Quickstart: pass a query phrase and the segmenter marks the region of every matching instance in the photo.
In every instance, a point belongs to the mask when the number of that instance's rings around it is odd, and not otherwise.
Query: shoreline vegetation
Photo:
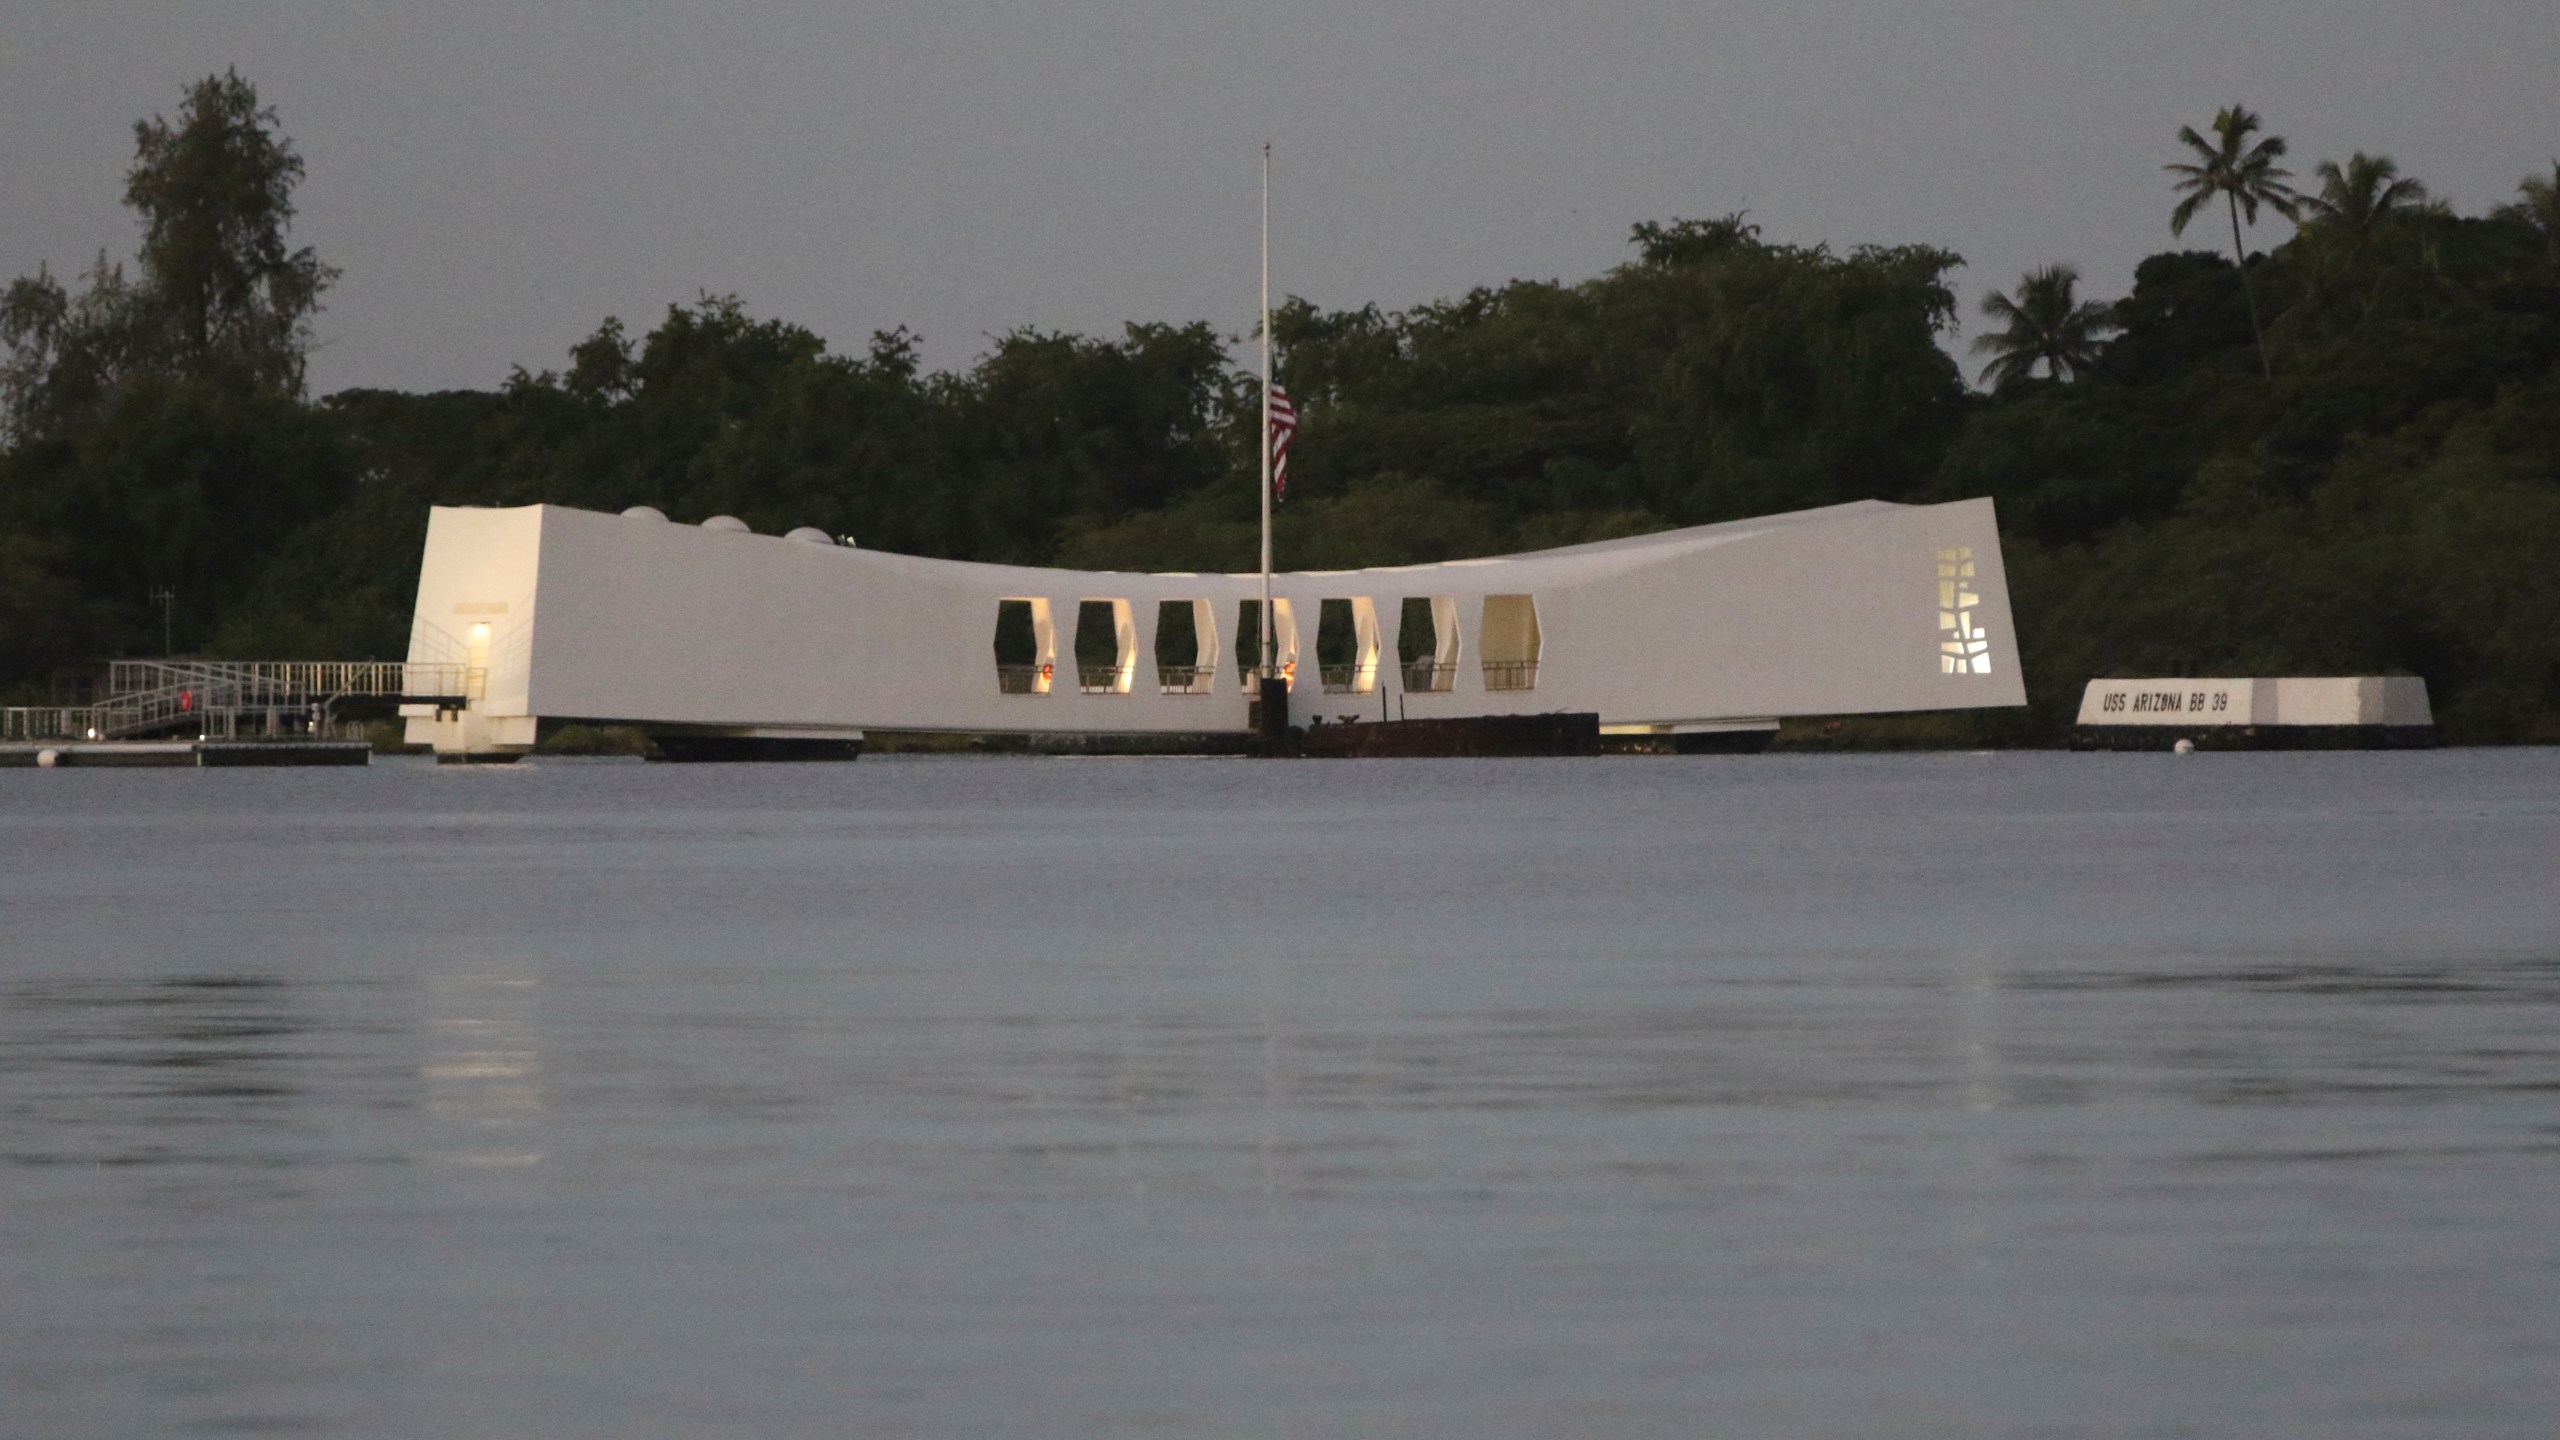
[[[2099,675],[2418,673],[2451,743],[2560,743],[2560,160],[2484,213],[2458,214],[2384,156],[2359,153],[2293,174],[2285,140],[2239,105],[2160,141],[2162,230],[2201,243],[2144,259],[2126,296],[2089,298],[2063,262],[1980,296],[1976,384],[1947,350],[1963,312],[1956,254],[1914,245],[1800,246],[1769,242],[1745,215],[1635,224],[1627,262],[1589,280],[1515,280],[1399,312],[1286,303],[1274,318],[1280,373],[1300,413],[1277,543],[1291,569],[1411,563],[1565,544],[1865,498],[1919,503],[1987,495],[1997,501],[2031,703],[2026,711],[1793,723],[1779,747],[2052,745],[2067,736],[2084,682]],[[125,194],[143,234],[130,266],[100,258],[69,284],[45,268],[8,286],[0,321],[0,701],[74,701],[95,660],[163,651],[259,659],[400,655],[429,505],[656,505],[681,521],[730,513],[771,534],[802,524],[918,555],[1093,568],[1250,569],[1256,548],[1255,388],[1213,325],[1129,324],[1117,337],[1014,330],[963,370],[928,374],[903,328],[837,355],[814,332],[705,294],[638,335],[608,318],[553,371],[517,370],[489,391],[304,393],[311,319],[338,273],[289,238],[303,162],[249,81],[228,72],[190,86],[175,117],[141,122]],[[553,739],[628,754],[627,736]]]

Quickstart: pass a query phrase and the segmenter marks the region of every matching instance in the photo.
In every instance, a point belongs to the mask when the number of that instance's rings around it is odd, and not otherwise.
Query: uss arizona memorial
[[[767,537],[728,517],[681,525],[644,506],[616,515],[541,504],[511,509],[435,508],[430,517],[408,659],[468,667],[467,704],[404,706],[409,739],[452,759],[503,759],[530,750],[545,720],[638,725],[664,740],[836,746],[874,730],[1047,734],[1224,734],[1252,728],[1263,577],[1250,574],[1089,572],[944,561],[858,548],[810,528]],[[1273,574],[1274,662],[1288,682],[1293,720],[1380,720],[1592,712],[1607,731],[1664,735],[1772,729],[1781,717],[2021,705],[2025,702],[1990,500],[1923,506],[1865,502],[1516,555],[1403,567]]]

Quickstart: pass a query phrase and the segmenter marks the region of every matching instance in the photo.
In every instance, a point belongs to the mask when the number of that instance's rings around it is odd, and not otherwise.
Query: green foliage
[[[20,559],[42,573],[14,577],[10,590],[79,598],[0,633],[0,684],[26,690],[57,671],[101,655],[158,652],[163,628],[147,597],[155,587],[176,590],[175,643],[183,650],[204,645],[220,622],[222,604],[245,591],[291,535],[339,507],[352,482],[341,437],[325,415],[290,396],[264,390],[243,393],[203,381],[155,379],[131,387],[99,421],[19,444],[0,457],[0,537],[13,537]]]
[[[157,116],[136,125],[136,158],[127,177],[126,201],[143,224],[143,242],[134,279],[101,254],[90,269],[87,289],[75,298],[45,269],[12,282],[0,300],[0,341],[10,352],[0,369],[0,428],[21,440],[104,420],[133,386],[170,381],[299,394],[311,317],[336,273],[307,248],[291,249],[287,237],[303,163],[250,83],[228,71],[189,86],[176,124]]]
[[[1862,248],[1847,254],[1767,243],[1741,217],[1637,226],[1638,261],[1581,285],[1523,281],[1387,317],[1370,308],[1329,316],[1296,301],[1274,316],[1284,375],[1302,418],[1292,457],[1292,503],[1416,481],[1496,513],[1510,528],[1559,511],[1650,515],[1670,525],[1745,515],[1790,505],[1905,494],[1922,480],[1961,407],[1962,382],[1938,343],[1955,305],[1943,277],[1956,257],[1922,247]]]
[[[2517,280],[2518,247],[2500,219],[2465,220],[2413,207],[2388,224],[2425,226],[2424,246],[2368,248],[2359,286],[2322,283],[2311,271],[2336,261],[2316,223],[2269,260],[2293,299],[2268,332],[2280,363],[2273,385],[2235,388],[2225,365],[2219,404],[2195,385],[2213,369],[2206,355],[2164,369],[2157,354],[2062,401],[2048,396],[1981,417],[1952,455],[1941,489],[1961,488],[1990,467],[1956,468],[1971,447],[2005,462],[2029,447],[2001,444],[1990,427],[2027,425],[2030,440],[2076,422],[2057,463],[1999,473],[2015,604],[2034,698],[2047,729],[2065,724],[2086,678],[2106,674],[2416,673],[2427,677],[2446,733],[2457,740],[2560,740],[2560,410],[2560,295]],[[2161,476],[2178,481],[2173,509],[2117,512],[2072,506],[2107,463],[2149,441]],[[2131,406],[2183,393],[2196,404],[2150,406],[2151,424],[2119,424]]]
[[[75,296],[43,269],[12,283],[0,301],[0,436],[0,550],[10,561],[0,598],[0,692],[49,688],[54,672],[96,655],[157,647],[162,627],[147,613],[153,588],[175,589],[177,642],[201,645],[284,539],[338,507],[353,480],[339,432],[300,398],[309,319],[334,272],[286,240],[302,163],[248,82],[230,71],[190,86],[175,124],[157,116],[140,124],[125,197],[144,227],[136,277],[100,256]]]
[[[293,146],[276,132],[277,115],[234,70],[190,86],[175,126],[159,116],[136,124],[136,154],[124,198],[145,224],[140,265],[176,367],[190,373],[229,372],[250,382],[299,391],[310,317],[335,274],[310,248],[290,249],[286,234],[295,211],[291,196],[305,169]]]
[[[2395,217],[2427,204],[2427,190],[2421,182],[2400,175],[2396,161],[2387,156],[2373,156],[2357,151],[2343,167],[2336,161],[2324,161],[2315,167],[2315,177],[2323,183],[2319,194],[2301,201],[2300,210],[2311,218],[2308,223],[2357,235],[2369,235]]]
[[[2299,198],[2286,183],[2292,172],[2274,163],[2287,152],[2287,143],[2278,135],[2251,142],[2262,121],[2242,105],[2223,106],[2212,123],[2213,140],[2208,141],[2191,127],[2181,127],[2176,138],[2189,149],[2192,159],[2163,167],[2179,178],[2174,188],[2180,197],[2171,214],[2171,234],[2180,236],[2196,213],[2218,196],[2227,204],[2231,223],[2235,263],[2240,266],[2243,291],[2260,354],[2261,370],[2272,373],[2241,235],[2243,219],[2254,225],[2262,206],[2292,219],[2298,212]]]
[[[2500,212],[2501,217],[2510,219],[2531,230],[2541,239],[2547,259],[2553,267],[2560,268],[2560,160],[2553,160],[2551,175],[2529,177],[2518,185],[2520,200]]]
[[[2270,135],[2253,143],[2250,137],[2262,127],[2261,117],[2239,105],[2221,108],[2210,126],[2213,137],[2209,142],[2192,127],[2181,127],[2176,138],[2191,151],[2193,159],[2163,167],[2179,178],[2175,188],[2181,197],[2171,216],[2172,234],[2181,234],[2196,212],[2219,196],[2249,223],[2254,225],[2262,205],[2290,218],[2296,213],[2298,198],[2286,182],[2292,172],[2274,163],[2286,154],[2288,146],[2283,137]]]
[[[2000,390],[2012,390],[2029,381],[2037,364],[2046,365],[2048,378],[2064,382],[2095,367],[2101,337],[2113,327],[2106,305],[2076,300],[2077,270],[2067,265],[2052,265],[2023,275],[2015,297],[1995,291],[1985,294],[1980,308],[1986,317],[2003,323],[2004,330],[1975,337],[1973,353],[1993,356],[1983,373],[1983,380]]]

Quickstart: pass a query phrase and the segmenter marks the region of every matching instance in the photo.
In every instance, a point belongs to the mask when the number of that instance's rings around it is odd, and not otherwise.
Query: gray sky
[[[965,364],[992,334],[1023,325],[1110,333],[1128,318],[1250,323],[1255,279],[1255,155],[1275,141],[1275,288],[1326,304],[1402,306],[1514,277],[1585,278],[1623,259],[1632,222],[1746,209],[1777,240],[1938,244],[1962,253],[1965,304],[2040,262],[2077,263],[2097,296],[2120,294],[2140,256],[2165,246],[2173,131],[2238,98],[2294,143],[2298,171],[2357,149],[2386,151],[2466,212],[2511,199],[2517,181],[2560,154],[2560,5],[2550,0],[1913,0],[1625,0],[1185,5],[1168,0],[942,0],[899,6],[793,0],[517,0],[0,0],[0,274],[77,269],[101,246],[128,256],[136,233],[118,202],[135,118],[173,110],[189,80],[231,64],[256,82],[309,162],[298,235],[345,271],[321,320],[314,386],[492,387],[516,364],[545,369],[609,313],[646,330],[669,303],[725,291],[858,353],[872,329],[912,326],[935,367]]]

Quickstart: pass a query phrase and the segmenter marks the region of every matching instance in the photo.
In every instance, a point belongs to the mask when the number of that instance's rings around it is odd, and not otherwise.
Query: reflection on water
[[[1998,1050],[1998,1003],[2001,978],[1993,961],[1983,955],[1967,955],[1956,964],[1952,978],[1956,1014],[1952,1044],[1959,1102],[1967,1111],[1980,1112],[1996,1109],[2009,1098],[2002,1080],[2002,1062]]]
[[[2051,971],[2023,974],[2014,982],[2022,988],[2151,990],[2180,989],[2357,996],[2381,1000],[2430,997],[2489,998],[2520,1004],[2560,1004],[2560,953],[2529,956],[2469,956],[2457,960],[2266,964],[2243,961],[2201,968],[2169,962],[2157,968],[2121,971]]]
[[[308,1018],[296,1013],[289,984],[268,976],[186,976],[160,979],[23,981],[0,988],[0,1062],[12,1082],[0,1091],[0,1140],[11,1163],[143,1166],[183,1163],[247,1166],[286,1164],[297,1152],[294,1106],[312,1067]]]
[[[427,977],[422,1033],[426,1053],[418,1073],[425,1086],[425,1108],[438,1122],[439,1146],[423,1152],[429,1162],[479,1166],[529,1166],[541,1161],[537,1129],[543,1107],[539,1022],[540,984],[533,976],[468,972]]]
[[[0,775],[0,1437],[255,1434],[510,1436],[1136,1435],[2546,1436],[2559,1409],[2560,908],[2543,873],[2560,846],[2560,758],[2512,754],[2221,758],[2183,766],[2087,757],[1391,766],[912,764],[695,770],[530,765],[500,777],[391,766],[357,775]],[[1985,844],[1949,862],[1948,816]]]

